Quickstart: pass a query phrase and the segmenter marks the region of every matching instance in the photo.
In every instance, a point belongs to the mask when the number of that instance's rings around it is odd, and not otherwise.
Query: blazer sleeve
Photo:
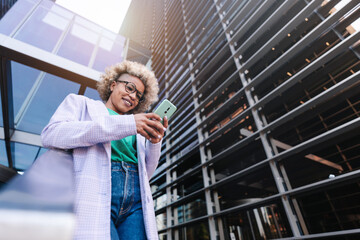
[[[146,153],[145,155],[146,169],[148,176],[149,181],[150,179],[154,173],[158,165],[159,160],[161,153],[161,151],[162,141],[158,142],[160,143],[152,144],[150,141],[146,140]]]
[[[133,115],[109,115],[99,116],[97,115],[93,118],[88,117],[85,119],[91,119],[84,121],[82,120],[88,113],[86,98],[75,94],[69,94],[59,106],[47,125],[43,130],[41,134],[42,143],[44,147],[51,148],[70,149],[74,148],[91,146],[100,143],[121,139],[127,136],[136,134],[136,127],[135,120]]]

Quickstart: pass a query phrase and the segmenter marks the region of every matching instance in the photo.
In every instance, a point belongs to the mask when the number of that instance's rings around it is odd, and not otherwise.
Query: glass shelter
[[[132,60],[141,57],[147,61],[150,57],[134,47],[129,48],[130,39],[101,27],[48,0],[18,0],[0,21],[1,86],[0,125],[0,182],[5,182],[18,171],[25,171],[39,155],[45,151],[42,147],[39,135],[58,106],[67,94],[72,93],[80,94],[96,99],[100,99],[95,88],[100,75],[107,66],[128,59]],[[131,58],[126,56],[131,51]]]

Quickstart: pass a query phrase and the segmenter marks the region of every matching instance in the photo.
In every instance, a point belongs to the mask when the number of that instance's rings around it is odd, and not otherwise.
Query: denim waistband
[[[116,168],[120,168],[120,166],[123,170],[127,171],[126,170],[134,171],[138,172],[138,164],[126,162],[124,161],[112,161],[111,163],[112,169]]]

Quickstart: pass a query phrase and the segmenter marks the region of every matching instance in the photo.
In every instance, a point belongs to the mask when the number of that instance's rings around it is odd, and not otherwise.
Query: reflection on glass
[[[152,193],[153,193],[158,190],[162,188],[166,185],[166,182],[165,175],[163,176],[156,181],[156,182],[151,185],[151,189]],[[159,167],[158,168],[159,170]]]
[[[85,91],[84,96],[86,96],[90,98],[95,100],[99,100],[102,101],[97,90],[87,87]]]
[[[154,200],[154,206],[156,210],[157,210],[165,206],[166,206],[167,196],[166,192],[165,194],[164,194],[160,196],[155,199]]]
[[[206,222],[199,222],[188,225],[187,225],[184,227],[179,229],[179,238],[177,239],[197,240],[208,240],[210,239],[209,232],[208,223]]]
[[[0,97],[0,127],[3,127],[3,123],[2,108],[2,101]],[[0,88],[1,90],[1,86]]]
[[[298,202],[304,217],[305,223],[310,234],[356,229],[360,229],[360,223],[359,219],[360,213],[360,182],[358,181],[352,182],[347,181],[346,185],[335,187],[322,191],[310,192],[306,195],[297,197]]]
[[[51,10],[51,12],[56,13],[56,14],[61,16],[67,19],[70,19],[74,17],[74,13],[73,13],[66,9],[49,1],[43,1],[42,0],[41,5]],[[48,6],[45,5],[49,4],[48,5]]]
[[[185,222],[192,219],[205,215],[206,215],[206,203],[204,199],[205,198],[200,198],[193,201],[180,206],[177,208],[178,212],[178,222],[181,223]]]
[[[316,146],[317,149],[313,151],[309,150],[307,154],[298,154],[294,157],[280,161],[279,164],[284,167],[285,170],[292,188],[299,187],[342,175],[360,169],[360,139],[357,134],[353,137],[340,139],[334,144],[329,144],[326,146],[322,145],[321,146]],[[353,99],[349,98],[348,103]],[[341,110],[342,114],[346,111]],[[354,101],[358,101],[356,97]],[[342,116],[346,119],[346,115]],[[337,108],[340,109],[346,109],[344,108]],[[330,125],[324,125],[328,127]]]
[[[40,150],[37,157],[40,157],[41,155],[49,150],[48,148],[40,148]]]
[[[0,164],[8,167],[9,165],[8,166],[8,161],[6,153],[5,142],[2,140],[0,140]]]
[[[57,54],[58,55],[86,66],[88,66],[91,56],[99,38],[99,34],[77,23],[79,18],[77,17],[75,22],[71,28],[70,32],[66,36],[60,47],[60,48]]]
[[[64,99],[69,93],[77,93],[79,89],[79,84],[48,74],[46,74],[35,95],[29,106],[26,111],[24,117],[20,121],[18,125],[18,129],[20,130],[37,134],[40,134],[42,130],[49,121],[52,115],[55,111],[58,106]]]
[[[166,220],[167,222],[166,212],[159,214],[156,216],[157,228],[159,230],[166,228]]]
[[[203,180],[200,174],[202,173],[198,173],[198,175],[193,178],[187,179],[177,186],[177,193],[176,199],[178,199],[194,192],[202,188],[203,188]]]
[[[0,23],[0,33],[6,35],[10,35],[31,9],[32,9],[34,5],[34,1],[24,0],[20,1],[17,1],[5,15],[1,20]]]
[[[18,115],[19,109],[20,109],[29,93],[35,82],[40,73],[40,71],[36,69],[20,64],[16,62],[12,61],[11,63],[12,85],[13,83],[12,89],[13,87],[13,98],[14,116]]]
[[[20,170],[25,170],[31,166],[35,159],[39,150],[39,147],[18,143],[14,143],[15,145],[13,151],[14,149],[14,157],[13,161],[15,162],[15,168],[19,169]]]
[[[22,41],[47,51],[52,52],[62,33],[66,28],[70,21],[70,20],[56,14],[48,10],[41,7],[38,7],[35,12],[31,16],[15,36],[15,38]],[[36,29],[36,31],[33,30]]]
[[[223,221],[225,233],[230,239],[238,240],[257,239],[262,240],[269,239],[286,237],[290,237],[291,235],[290,229],[288,223],[284,221],[285,214],[282,208],[279,208],[280,204],[273,204],[266,206],[257,208],[250,210],[237,213],[233,213],[228,215],[223,218]]]
[[[105,68],[109,66],[122,61],[123,59],[123,51],[125,39],[124,37],[117,35],[116,34],[114,39],[110,39],[105,37],[100,38],[99,48],[98,48],[94,64],[92,67],[93,68],[99,71],[104,72]]]
[[[167,233],[160,233],[159,236],[159,240],[167,240]]]
[[[96,34],[91,37],[96,37],[94,38],[89,38],[88,41],[95,43],[97,40],[98,39],[97,36],[101,32],[103,28],[96,24],[80,16],[76,16],[75,19],[75,23],[76,23],[86,28],[87,29],[91,29],[92,34]],[[82,37],[86,37],[86,34],[85,36]]]
[[[217,189],[219,196],[219,200],[221,209],[225,209],[261,200],[261,199],[278,193],[278,191],[271,171],[269,167],[265,167],[254,172],[239,179],[235,179],[228,183],[222,186]]]
[[[238,149],[234,154],[222,160],[215,163],[214,167],[216,174],[216,181],[219,181],[229,176],[247,168],[255,164],[256,164],[264,159],[266,159],[266,155],[263,149],[262,144],[260,140],[255,140],[246,146]],[[241,156],[241,159],[238,158]]]

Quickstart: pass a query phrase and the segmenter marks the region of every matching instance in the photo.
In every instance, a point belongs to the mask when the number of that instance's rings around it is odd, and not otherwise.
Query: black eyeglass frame
[[[131,94],[135,92],[136,92],[136,96],[138,100],[139,103],[144,101],[145,100],[144,95],[145,94],[141,94],[141,92],[137,90],[136,85],[134,83],[126,81],[120,80],[115,80],[116,82],[125,83],[125,89],[127,93]],[[129,85],[133,86],[133,89],[135,90],[131,91],[127,86]]]

